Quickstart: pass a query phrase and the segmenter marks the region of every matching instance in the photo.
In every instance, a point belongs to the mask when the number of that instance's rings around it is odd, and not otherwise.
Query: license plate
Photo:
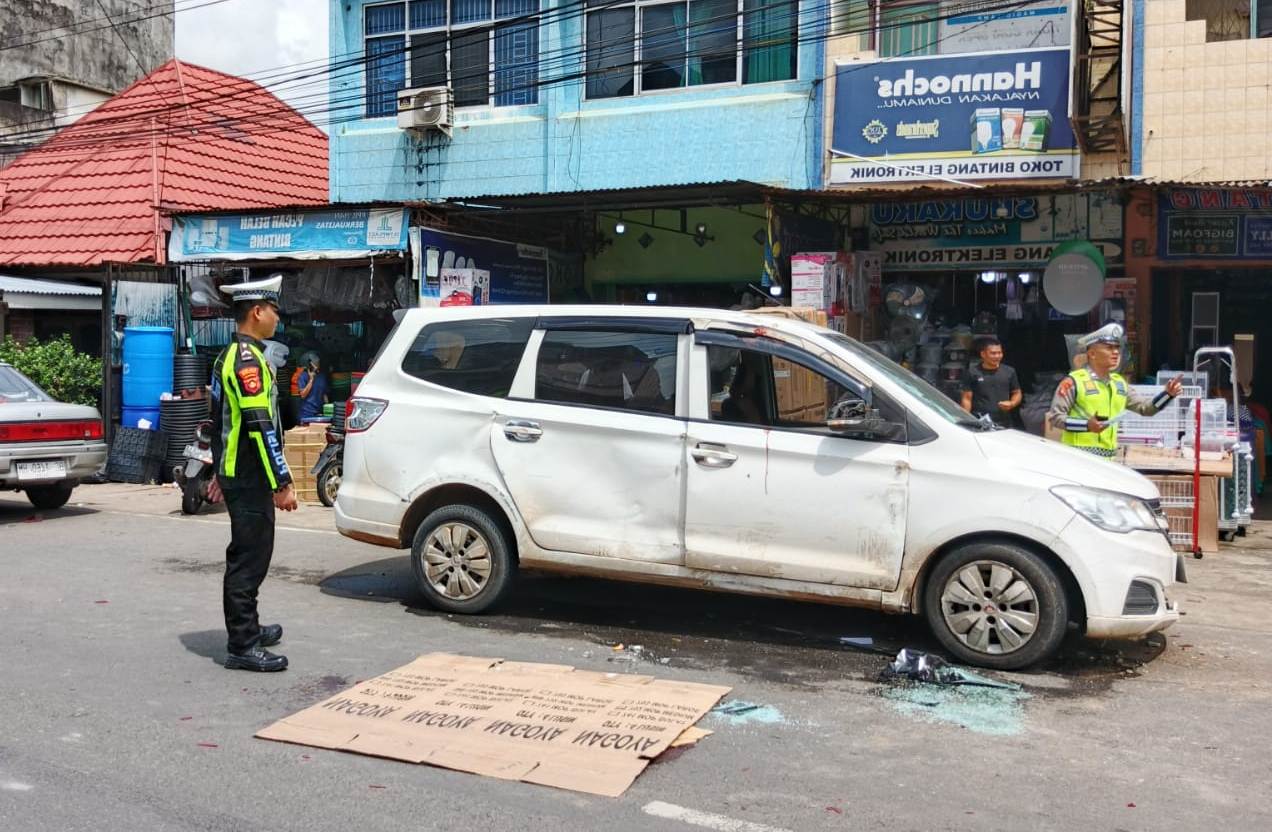
[[[50,460],[46,461],[18,462],[16,465],[19,482],[64,479],[68,473],[65,461],[61,460]]]
[[[186,445],[184,456],[188,459],[198,460],[207,464],[211,464],[212,460],[212,455],[210,449],[202,449],[196,444]]]

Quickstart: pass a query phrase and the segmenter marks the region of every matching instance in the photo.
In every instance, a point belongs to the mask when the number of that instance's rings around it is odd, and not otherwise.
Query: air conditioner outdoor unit
[[[398,109],[397,117],[399,129],[418,130],[438,130],[450,136],[453,119],[453,99],[450,87],[428,87],[400,90],[397,95]]]

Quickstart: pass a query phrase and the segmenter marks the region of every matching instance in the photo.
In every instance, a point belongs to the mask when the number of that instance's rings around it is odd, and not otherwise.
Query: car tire
[[[447,612],[470,614],[481,613],[496,605],[512,587],[517,567],[509,535],[502,524],[485,509],[465,503],[439,508],[427,516],[416,532],[412,547],[412,568],[421,592],[430,605]]]
[[[1062,580],[1055,567],[1030,549],[1008,541],[969,543],[947,552],[932,570],[924,590],[923,606],[928,625],[945,650],[962,662],[995,669],[1014,670],[1035,664],[1055,654],[1065,636],[1068,622],[1068,600]]]
[[[194,515],[198,513],[204,501],[200,493],[200,479],[188,480],[182,487],[182,497],[181,508],[184,515]]]
[[[332,461],[322,469],[318,476],[316,486],[319,499],[322,504],[329,508],[333,507],[342,477],[342,463],[338,461]]]
[[[28,499],[35,508],[42,510],[53,510],[63,507],[69,500],[74,488],[74,484],[62,483],[58,483],[50,485],[26,487],[25,491]]]

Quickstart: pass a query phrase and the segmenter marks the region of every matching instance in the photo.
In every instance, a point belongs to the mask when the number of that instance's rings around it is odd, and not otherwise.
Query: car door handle
[[[695,461],[703,467],[714,468],[727,468],[734,464],[738,459],[737,455],[727,450],[724,446],[704,444],[698,445],[691,450],[691,455]]]
[[[504,433],[508,439],[515,442],[528,443],[537,442],[544,432],[537,423],[528,421],[508,421],[504,426]]]

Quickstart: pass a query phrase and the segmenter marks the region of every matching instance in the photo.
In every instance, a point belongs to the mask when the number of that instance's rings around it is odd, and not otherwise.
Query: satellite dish
[[[1073,241],[1056,247],[1043,275],[1043,290],[1047,300],[1054,309],[1066,315],[1079,315],[1087,313],[1102,300],[1105,269],[1104,259],[1099,249],[1087,241]]]

